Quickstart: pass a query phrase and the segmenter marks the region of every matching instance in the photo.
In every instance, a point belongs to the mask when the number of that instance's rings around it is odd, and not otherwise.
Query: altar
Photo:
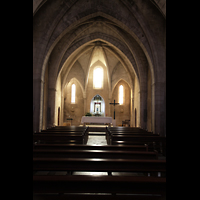
[[[111,126],[112,121],[112,117],[102,117],[88,116],[83,116],[81,120],[81,123],[83,123],[85,127],[85,123],[105,123],[103,124],[108,123],[109,126]]]

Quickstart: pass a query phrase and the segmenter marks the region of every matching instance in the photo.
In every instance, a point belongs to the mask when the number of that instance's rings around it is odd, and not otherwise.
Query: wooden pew
[[[68,132],[62,131],[53,131],[47,132],[49,131],[45,131],[41,132],[37,132],[33,134],[50,134],[65,135],[81,135],[88,136],[88,132],[76,131],[66,131]]]
[[[130,132],[122,131],[124,132],[118,132],[110,131],[110,132],[106,134],[106,139],[108,144],[109,144],[111,139],[113,138],[111,137],[116,135],[119,136],[132,136],[130,135],[135,136],[159,136],[158,134],[148,133],[146,133],[142,132],[144,133]]]
[[[153,134],[153,132],[149,132],[143,129],[132,127],[106,127],[106,133],[110,135],[112,133],[110,132],[115,133],[126,133],[124,132],[129,133],[135,133],[139,134],[140,133],[147,134],[151,135],[149,134]]]
[[[126,131],[137,132],[137,133],[141,132],[142,134],[142,132],[146,133],[149,131],[140,128],[138,127],[106,127],[106,131]],[[148,132],[151,133],[153,132]]]
[[[136,151],[108,150],[38,150],[34,149],[33,152],[33,157],[38,158],[108,158],[115,159],[113,158],[134,159],[158,159],[158,153],[156,152]]]
[[[111,135],[133,135],[137,136],[141,135],[146,136],[158,136],[160,135],[154,134],[152,133],[154,132],[149,132],[145,130],[139,128],[131,127],[106,127],[106,139],[108,144],[110,143]]]
[[[65,150],[115,150],[128,151],[126,150],[135,151],[148,151],[148,145],[105,145],[101,146],[93,145],[88,145],[70,144],[33,144],[33,149],[47,149],[52,150],[56,149]]]
[[[166,155],[166,137],[156,136],[144,136],[124,135],[111,135],[111,140],[110,138],[109,144],[115,144],[113,145],[120,144],[128,145],[139,144],[146,144],[148,145],[148,149],[156,150],[164,155]]]
[[[147,145],[115,145],[95,146],[91,145],[63,144],[34,144],[33,157],[33,168],[34,172],[38,170],[45,171],[66,171],[70,172],[75,171],[92,171],[107,172],[111,175],[114,172],[132,172],[153,173],[162,172],[162,176],[166,171],[166,160],[156,160],[155,153],[153,152],[133,152],[133,149],[140,149],[145,147],[147,151]],[[58,175],[51,176],[49,175],[45,176],[33,175],[33,193],[34,191],[33,199],[53,200],[74,199],[85,199],[89,200],[95,198],[96,200],[101,199],[118,199],[123,200],[128,199],[147,200],[165,200],[166,177],[162,177],[144,176],[146,177],[122,176],[90,176],[80,175],[82,176],[75,175],[71,176],[71,175],[64,176]],[[90,195],[86,194],[82,195],[81,193],[109,193],[113,195]],[[129,158],[129,156],[136,156],[133,158]],[[148,159],[144,157],[149,155]],[[43,147],[43,151],[39,149]],[[77,193],[75,194],[69,194],[71,193]],[[55,135],[51,133],[50,135]],[[66,135],[62,133],[61,135]]]
[[[77,126],[54,126],[56,127],[47,128],[50,129],[84,129],[89,127]]]
[[[40,134],[41,132],[42,134],[47,133],[83,133],[86,131],[84,130],[63,130],[65,129],[61,130],[59,130],[53,129],[55,130],[50,130],[46,129],[48,130],[41,130]]]
[[[66,143],[70,144],[71,143],[82,144],[86,144],[88,139],[88,128],[90,127],[74,127],[76,126],[69,127],[61,126],[57,126],[46,130],[41,130],[43,131],[39,132],[33,134],[33,138],[34,142],[47,143]],[[39,137],[43,140],[38,139]],[[46,135],[48,137],[45,137],[45,133]],[[80,137],[81,135],[82,137],[82,138]],[[64,137],[65,136],[67,137]]]
[[[116,199],[124,200],[128,199],[147,200],[164,200],[166,193],[166,178],[162,177],[145,177],[109,176],[88,176],[84,175],[68,176],[59,175],[55,176],[33,176],[33,192],[34,194],[33,199],[53,200],[74,199],[88,199],[86,200],[95,199],[111,199],[118,200]],[[86,193],[99,193],[94,195],[89,195]],[[106,195],[97,195],[100,193],[106,193]],[[72,192],[74,194],[68,194]]]
[[[167,138],[166,137],[156,136],[151,136],[141,135],[137,135],[129,134],[131,135],[125,134],[112,134],[111,137],[111,143],[112,143],[119,141],[126,141],[126,142],[130,141],[132,143],[139,143],[154,142],[158,142],[163,141]]]
[[[82,133],[86,136],[88,136],[88,133],[89,127],[71,127],[65,128],[67,127],[62,127],[56,126],[58,127],[49,128],[51,129],[41,130],[41,133],[45,134],[46,133],[50,134],[51,133],[56,133],[54,134],[59,133],[71,133],[69,134],[74,133]]]
[[[61,132],[59,133],[63,132],[67,132],[65,133],[72,132],[81,132],[85,134],[88,133],[89,127],[66,127],[68,128],[64,127],[61,127],[57,126],[59,127],[54,127],[49,129],[43,130],[41,130],[42,133],[51,132]]]
[[[140,194],[136,194],[130,195],[125,194],[115,195],[103,194],[82,194],[77,193],[73,194],[52,194],[33,194],[33,200],[95,200],[93,199],[98,200],[166,200],[166,195],[163,196],[159,195],[147,194],[149,195],[143,194],[145,195]],[[100,187],[101,189],[101,186]]]
[[[68,143],[85,144],[87,143],[87,139],[88,139],[87,135],[85,135],[81,133],[75,133],[69,134],[71,133],[63,134],[65,133],[59,134],[60,133],[55,134],[51,133],[51,134],[44,133],[46,134],[39,133],[37,134],[33,134],[33,143],[37,142],[38,143],[63,143],[67,144]]]
[[[33,170],[36,171],[57,171],[61,170],[66,171],[85,171],[106,172],[110,172],[108,173],[117,172],[139,172],[143,173],[160,172],[166,172],[166,160],[153,160],[131,159],[113,159],[91,158],[33,158]]]

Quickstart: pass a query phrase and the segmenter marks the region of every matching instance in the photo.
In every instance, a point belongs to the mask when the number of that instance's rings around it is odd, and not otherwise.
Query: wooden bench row
[[[61,127],[57,126],[59,127],[54,127],[50,129],[40,131],[42,132],[33,133],[33,142],[36,143],[61,143],[68,144],[72,143],[77,144],[86,144],[88,140],[88,127],[72,127],[68,128],[64,127]]]
[[[138,128],[134,127],[106,127],[106,139],[109,141],[111,137],[111,135],[125,134],[128,135],[141,135],[146,136],[144,135],[148,136],[152,135],[156,136],[151,132],[149,132],[143,129]]]
[[[101,194],[102,193],[89,193],[91,194],[85,193],[78,193],[66,194],[60,193],[58,194],[33,194],[33,200],[95,200],[93,199],[98,200],[166,200],[166,195],[162,196],[158,194],[129,194],[131,195],[124,194],[120,194],[118,195],[105,193]],[[140,186],[144,188],[141,183],[141,185]],[[164,185],[163,189],[165,187]],[[145,182],[144,184],[146,184]],[[101,189],[101,186],[100,187]]]
[[[88,176],[84,175],[68,176],[58,175],[60,176],[33,176],[33,199],[53,200],[76,199],[88,199],[86,200],[95,199],[126,200],[126,199],[149,200],[164,200],[166,192],[166,177],[143,177],[111,176]],[[89,195],[86,193],[96,193],[94,195]],[[104,195],[96,195],[100,193],[104,193]],[[52,195],[46,195],[50,193]]]
[[[56,127],[52,127],[45,130],[83,130],[88,128],[89,127],[79,126],[54,126]]]
[[[65,133],[70,132],[81,132],[85,133],[83,132],[88,132],[89,128],[90,127],[74,127],[76,126],[72,127],[74,126],[70,127],[65,127],[59,126],[61,127],[57,126],[59,127],[54,127],[49,129],[43,130],[41,130],[42,134],[44,132],[67,132]]]
[[[84,171],[105,172],[139,172],[143,173],[160,172],[166,172],[166,160],[153,160],[131,159],[115,159],[93,158],[35,158],[34,156],[33,161],[33,170],[36,171],[60,171],[58,170],[65,171]]]
[[[44,133],[46,134],[37,133],[39,134],[33,134],[33,143],[59,143],[68,144],[72,143],[77,144],[86,144],[88,140],[88,136],[87,134],[77,133],[71,133],[63,134],[65,133],[59,134],[60,133],[52,134]]]
[[[144,136],[126,135],[111,135],[111,138],[109,142],[110,145],[114,145],[121,144],[125,145],[146,144],[148,145],[148,149],[151,150],[156,150],[160,153],[164,155],[166,155],[166,137],[156,136]]]
[[[152,132],[148,132],[142,129],[131,127],[106,127],[106,139],[108,144],[111,145],[136,145],[147,144],[150,151],[155,150],[156,150],[164,155],[166,155],[166,137],[162,137],[157,134],[153,134]]]
[[[158,153],[156,152],[136,151],[132,151],[108,150],[47,150],[41,149],[43,150],[34,149],[33,152],[33,157],[38,158],[96,158],[114,158],[121,159],[119,158],[128,159],[158,159]]]
[[[153,132],[149,132],[146,130],[142,129],[138,127],[106,127],[106,131],[126,131],[127,133],[127,131],[131,132],[142,133],[151,133]]]
[[[77,131],[60,131],[57,129],[65,129],[64,127],[60,128],[56,127],[54,131],[44,131],[34,135],[35,139],[38,143],[33,143],[33,199],[53,200],[74,199],[97,199],[113,199],[117,200],[134,199],[142,200],[146,199],[165,200],[166,180],[165,176],[166,170],[166,160],[157,160],[157,152],[148,152],[148,145],[141,144],[127,145],[113,145],[97,146],[72,143],[66,144],[67,138],[71,137],[71,139],[75,140],[79,137],[83,137],[85,135]],[[108,176],[102,175],[95,176],[77,175],[72,175],[74,171],[89,172],[107,172]],[[143,176],[118,176],[112,175],[112,172],[126,172],[143,173]],[[57,171],[66,171],[68,175],[52,175]],[[37,175],[36,171],[49,171],[48,175]],[[99,195],[90,195],[87,193],[98,193]],[[161,173],[161,177],[157,176]],[[148,174],[152,175],[149,178]]]
[[[33,144],[33,149],[38,149],[55,150],[53,149],[62,150],[107,150],[128,151],[126,150],[133,151],[148,151],[148,145],[102,145],[104,146],[98,145],[91,145],[73,144],[40,144],[36,143],[38,144]]]

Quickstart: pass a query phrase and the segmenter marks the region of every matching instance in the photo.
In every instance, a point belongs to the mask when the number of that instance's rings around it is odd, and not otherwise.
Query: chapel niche
[[[90,108],[90,113],[95,116],[103,116],[104,118],[105,114],[105,103],[103,99],[100,95],[98,95],[98,94],[94,96],[91,101]]]

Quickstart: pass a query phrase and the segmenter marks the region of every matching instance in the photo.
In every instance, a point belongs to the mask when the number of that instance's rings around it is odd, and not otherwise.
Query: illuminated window
[[[103,71],[102,67],[98,67],[94,69],[93,74],[93,87],[96,89],[101,89],[103,86]]]
[[[75,103],[75,98],[76,88],[75,84],[72,84],[71,91],[71,103]]]
[[[123,104],[123,86],[121,84],[119,87],[119,104]]]

